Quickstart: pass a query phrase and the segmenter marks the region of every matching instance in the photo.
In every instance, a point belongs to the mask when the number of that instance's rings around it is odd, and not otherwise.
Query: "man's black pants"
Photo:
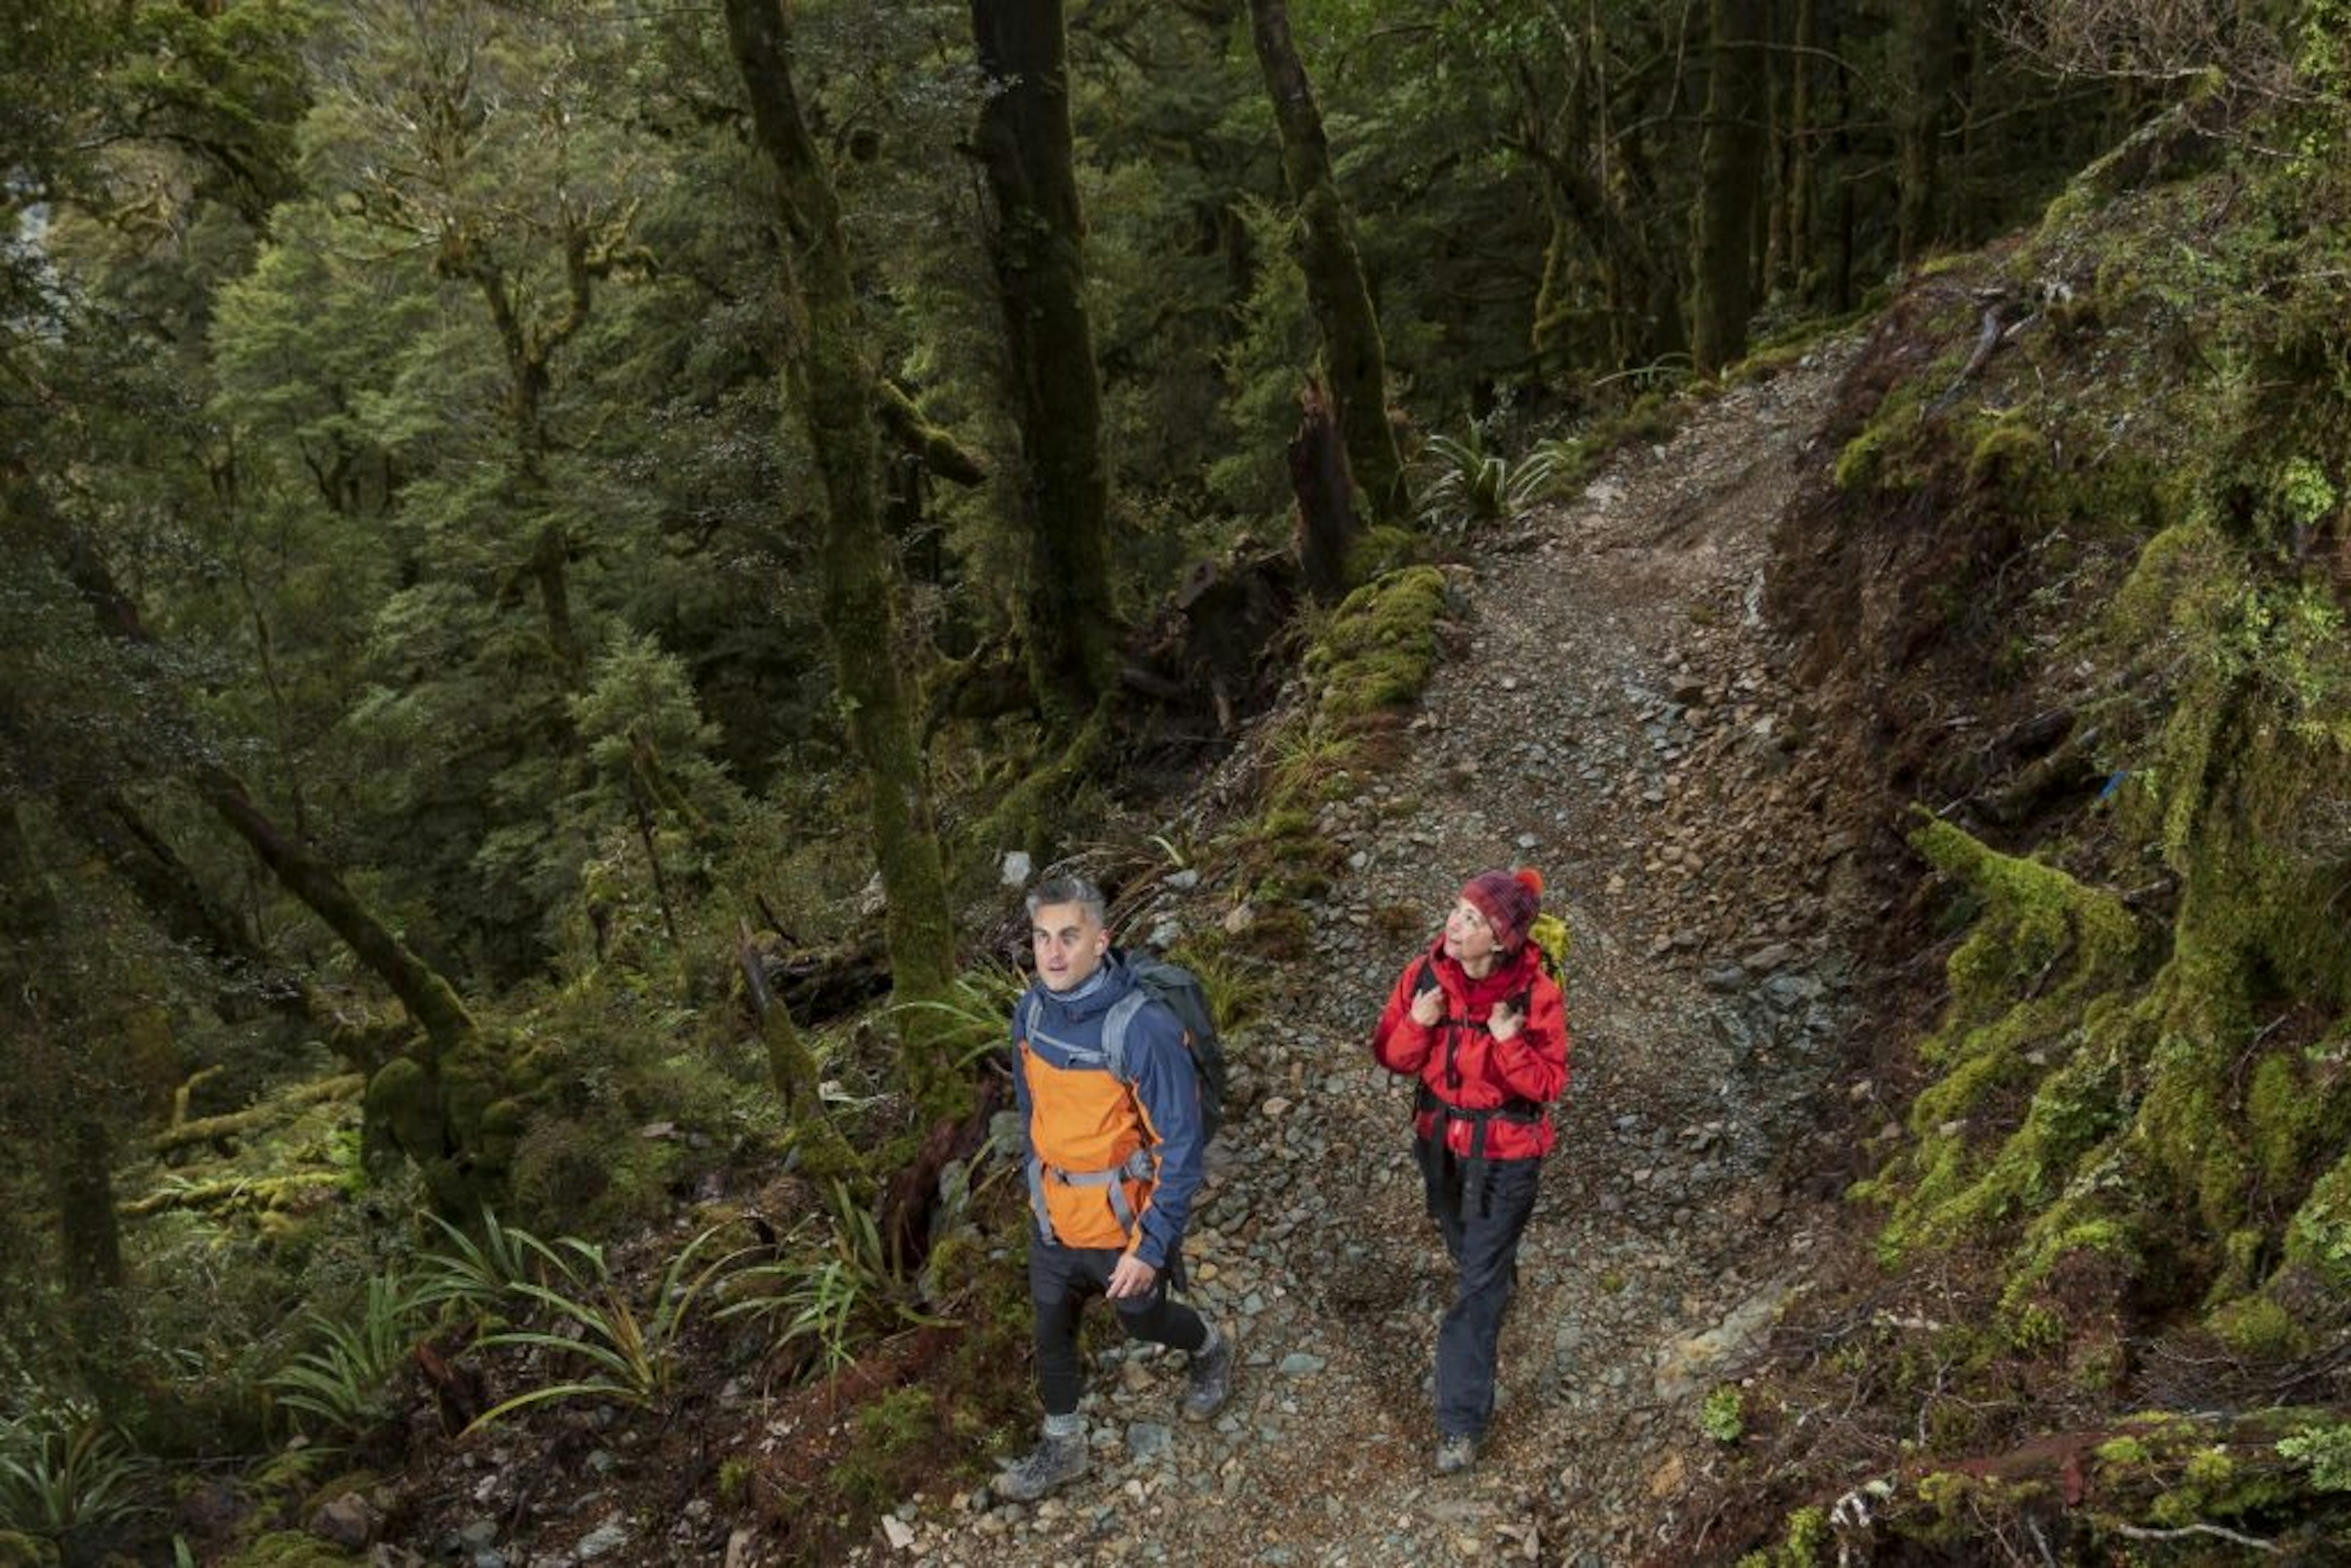
[[[1038,1379],[1043,1409],[1049,1416],[1075,1413],[1084,1387],[1078,1342],[1081,1317],[1086,1301],[1102,1294],[1123,1252],[1113,1249],[1071,1249],[1032,1235],[1028,1260]],[[1191,1353],[1207,1343],[1207,1326],[1196,1312],[1170,1299],[1170,1282],[1181,1282],[1180,1253],[1161,1270],[1149,1292],[1112,1301],[1127,1336]]]

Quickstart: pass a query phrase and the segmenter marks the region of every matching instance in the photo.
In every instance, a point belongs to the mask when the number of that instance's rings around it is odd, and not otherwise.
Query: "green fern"
[[[325,1342],[319,1348],[304,1352],[264,1381],[278,1405],[314,1418],[323,1428],[359,1439],[389,1418],[388,1391],[413,1348],[419,1300],[397,1276],[371,1279],[358,1319],[348,1322],[313,1313],[308,1322]]]
[[[741,1259],[744,1249],[705,1260],[704,1253],[729,1226],[722,1223],[698,1233],[672,1259],[655,1290],[650,1312],[641,1314],[610,1280],[601,1253],[577,1242],[581,1256],[593,1255],[598,1274],[593,1297],[571,1294],[535,1281],[516,1281],[507,1287],[514,1296],[542,1310],[560,1326],[549,1329],[513,1329],[489,1334],[477,1343],[481,1347],[520,1346],[585,1363],[585,1375],[536,1386],[499,1403],[475,1419],[468,1431],[486,1427],[518,1410],[553,1400],[596,1396],[647,1409],[666,1406],[683,1348],[683,1337],[695,1311],[713,1280]]]
[[[1028,984],[1019,970],[1002,964],[986,964],[958,975],[947,998],[914,999],[892,1006],[890,1013],[921,1011],[945,1022],[937,1026],[959,1065],[967,1067],[1005,1047],[1009,1015]]]
[[[934,1325],[944,1321],[921,1311],[897,1270],[877,1225],[846,1182],[834,1182],[827,1194],[831,1213],[830,1253],[780,1260],[744,1270],[737,1298],[716,1313],[723,1318],[752,1317],[768,1322],[780,1344],[811,1342],[825,1370],[835,1371],[850,1363],[876,1333],[900,1325]]]
[[[114,1428],[102,1422],[92,1406],[75,1403],[34,1418],[0,1424],[0,1529],[55,1542],[84,1541],[123,1526],[151,1510],[141,1494],[149,1466]]]
[[[1479,524],[1510,521],[1545,497],[1556,475],[1560,460],[1554,448],[1540,447],[1516,462],[1487,449],[1474,428],[1468,440],[1440,435],[1430,438],[1426,451],[1437,472],[1421,491],[1419,512],[1424,526],[1435,531],[1458,531]]]
[[[505,1321],[505,1310],[527,1285],[546,1285],[554,1279],[578,1286],[607,1277],[601,1249],[577,1238],[564,1237],[550,1244],[518,1227],[503,1226],[486,1207],[482,1212],[479,1239],[436,1216],[429,1217],[447,1239],[446,1249],[425,1252],[416,1262],[418,1306],[463,1305],[480,1324]]]

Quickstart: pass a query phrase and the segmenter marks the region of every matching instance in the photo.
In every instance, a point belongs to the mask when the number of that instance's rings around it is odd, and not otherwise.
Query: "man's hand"
[[[1495,1003],[1489,1016],[1487,1026],[1490,1036],[1498,1041],[1507,1040],[1516,1037],[1520,1031],[1526,1018],[1524,1010],[1514,1007],[1509,1000]]]
[[[1158,1270],[1131,1252],[1122,1256],[1114,1267],[1106,1284],[1105,1296],[1113,1299],[1134,1298],[1147,1294],[1156,1281]]]
[[[1415,995],[1411,1007],[1411,1017],[1417,1025],[1424,1029],[1433,1028],[1444,1017],[1445,997],[1441,988],[1432,987]]]

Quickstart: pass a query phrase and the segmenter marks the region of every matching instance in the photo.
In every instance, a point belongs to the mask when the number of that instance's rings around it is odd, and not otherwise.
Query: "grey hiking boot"
[[[1065,1437],[1045,1436],[1021,1460],[995,1478],[994,1489],[998,1497],[1009,1501],[1026,1502],[1038,1500],[1086,1473],[1091,1458],[1085,1437],[1080,1435]]]
[[[1229,1333],[1213,1330],[1215,1341],[1191,1355],[1188,1367],[1188,1383],[1182,1405],[1182,1413],[1186,1420],[1206,1421],[1217,1414],[1228,1399],[1235,1353],[1234,1344]]]
[[[1452,1475],[1467,1470],[1475,1463],[1477,1444],[1475,1438],[1464,1434],[1447,1434],[1441,1437],[1435,1454],[1434,1469],[1437,1475]]]

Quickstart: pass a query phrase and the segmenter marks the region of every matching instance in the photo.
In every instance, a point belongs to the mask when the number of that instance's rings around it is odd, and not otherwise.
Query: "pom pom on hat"
[[[1544,879],[1534,868],[1521,868],[1514,873],[1497,869],[1479,872],[1462,886],[1460,896],[1477,907],[1493,931],[1498,943],[1505,951],[1516,951],[1522,944],[1540,909]]]

